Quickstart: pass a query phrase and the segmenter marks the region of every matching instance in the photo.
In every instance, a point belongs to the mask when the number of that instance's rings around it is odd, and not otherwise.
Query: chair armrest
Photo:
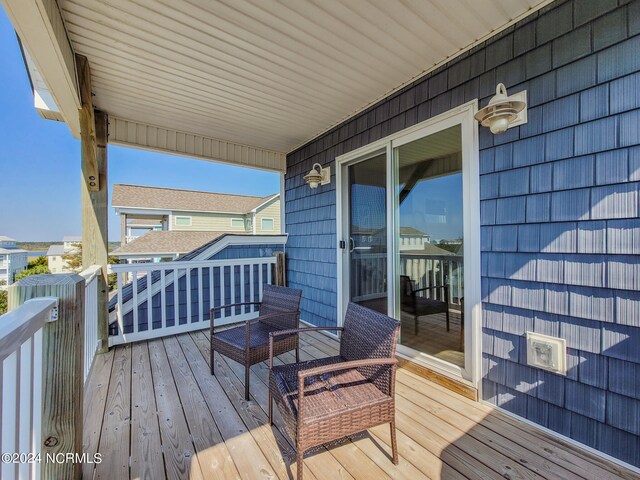
[[[433,286],[421,288],[416,290],[412,290],[412,294],[414,294],[414,295],[419,292],[433,290],[441,289],[448,290],[449,286],[447,285],[436,285],[438,286]]]
[[[214,326],[215,312],[224,309],[228,308],[232,308],[240,306],[251,305],[260,305],[262,302],[244,302],[240,303],[237,303],[225,305],[221,305],[217,307],[210,308],[210,335],[214,335]]]
[[[308,377],[315,376],[338,371],[347,370],[370,366],[393,365],[397,364],[398,360],[395,358],[383,358],[381,359],[372,358],[368,359],[364,359],[337,363],[313,368],[312,369],[302,370],[298,372],[298,379],[303,380]]]
[[[269,368],[271,369],[273,365],[273,346],[274,338],[278,336],[297,334],[304,332],[313,331],[332,330],[341,331],[345,329],[342,327],[304,327],[302,328],[283,330],[278,331],[269,333]]]
[[[306,370],[302,370],[298,372],[298,412],[300,417],[302,417],[304,394],[304,387],[305,379],[309,377],[321,375],[327,373],[345,370],[349,370],[363,367],[374,366],[380,366],[387,365],[392,366],[397,364],[398,360],[395,358],[384,358],[380,359],[371,358],[365,359],[344,362],[317,367]]]

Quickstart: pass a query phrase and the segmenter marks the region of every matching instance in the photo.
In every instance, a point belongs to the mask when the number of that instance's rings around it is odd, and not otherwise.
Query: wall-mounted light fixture
[[[313,167],[309,173],[303,177],[305,181],[312,189],[316,189],[320,185],[324,185],[330,183],[330,167],[323,168],[319,163],[315,163]]]
[[[496,95],[492,97],[487,106],[481,109],[475,114],[475,118],[481,125],[489,128],[493,134],[498,134],[503,133],[510,127],[526,123],[527,122],[526,109],[527,105],[526,96],[526,91],[519,92],[511,96],[508,96],[505,84],[499,83],[496,88]]]

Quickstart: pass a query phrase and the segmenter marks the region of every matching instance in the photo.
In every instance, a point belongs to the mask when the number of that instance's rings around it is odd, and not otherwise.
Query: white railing
[[[3,480],[18,479],[40,479],[40,463],[34,460],[29,463],[29,458],[34,459],[41,452],[43,372],[43,328],[46,322],[56,320],[57,312],[57,299],[48,297],[30,299],[14,310],[0,317],[0,321],[1,403],[1,433],[0,448],[3,454],[22,455],[11,459],[14,463],[3,461],[0,467],[0,476]]]
[[[456,255],[438,255],[410,254],[400,253],[399,275],[407,275],[414,281],[416,289],[439,285],[449,285],[449,303],[460,305],[460,300],[464,295],[463,257]],[[353,256],[351,262],[351,287],[352,299],[360,301],[383,297],[387,295],[387,253],[360,253]],[[423,295],[429,295],[426,291]]]
[[[464,295],[463,256],[453,255],[432,255],[406,254],[402,253],[400,256],[400,275],[408,275],[415,283],[415,288],[418,289],[438,285],[449,285],[449,304],[460,305],[460,300]]]
[[[117,274],[116,307],[109,320],[117,322],[118,334],[109,336],[109,346],[202,329],[209,327],[209,308],[223,304],[260,301],[264,283],[271,283],[272,267],[275,263],[275,257],[241,259],[168,262],[112,265],[112,271]],[[220,325],[244,320],[256,316],[256,310],[250,306],[224,310],[216,323]],[[131,279],[130,283],[125,284],[127,278]]]
[[[85,278],[85,295],[84,328],[84,381],[86,382],[97,351],[99,347],[98,330],[98,276],[101,270],[101,266],[91,266],[80,274]]]

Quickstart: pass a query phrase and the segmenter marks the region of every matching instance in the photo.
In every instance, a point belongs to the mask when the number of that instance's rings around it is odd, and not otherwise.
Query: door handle
[[[350,253],[354,251],[355,249],[355,242],[351,236],[349,239],[349,251]]]

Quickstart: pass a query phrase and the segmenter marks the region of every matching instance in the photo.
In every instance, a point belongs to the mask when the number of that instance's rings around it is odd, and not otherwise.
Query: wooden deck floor
[[[216,378],[209,374],[207,336],[202,331],[114,348],[96,359],[85,397],[85,453],[101,453],[103,462],[95,466],[85,464],[84,478],[109,479],[178,479],[291,478],[291,471],[295,472],[294,452],[278,416],[274,429],[267,425],[267,365],[253,366],[251,377],[252,401],[243,400],[243,368],[220,355],[216,359]],[[488,407],[468,400],[401,369],[397,379],[397,415],[400,464],[395,467],[389,460],[389,430],[387,426],[378,427],[337,447],[310,454],[305,458],[305,478],[322,480],[400,478],[404,479],[517,478],[529,479],[552,478],[575,479],[640,478],[635,475]],[[303,335],[302,359],[333,354],[338,343],[320,334]],[[280,356],[281,361],[291,362],[293,355]]]

